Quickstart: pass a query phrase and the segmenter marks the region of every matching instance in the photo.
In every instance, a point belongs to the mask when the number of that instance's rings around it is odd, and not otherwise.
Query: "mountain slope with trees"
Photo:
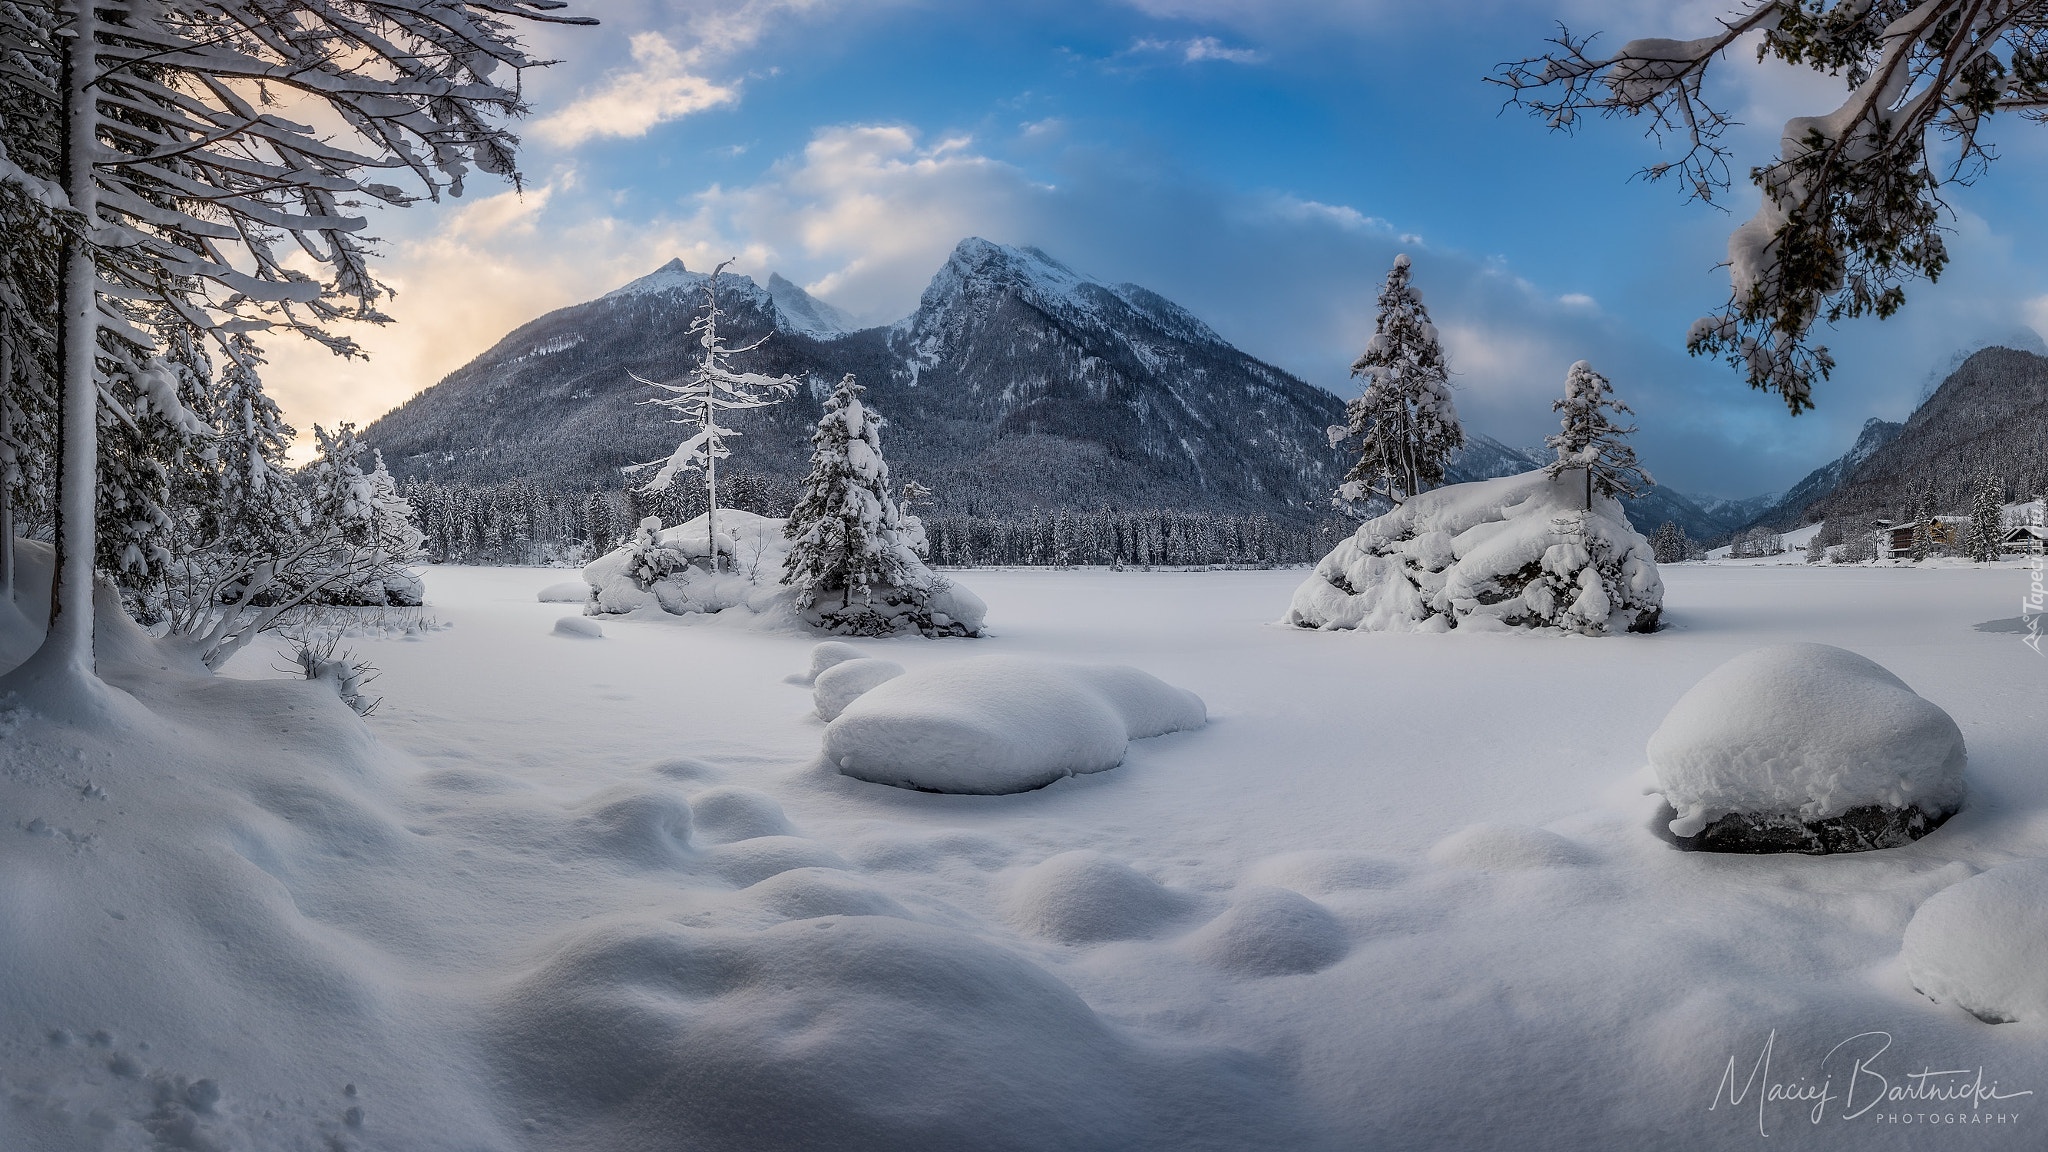
[[[1935,513],[1966,513],[1986,472],[2002,480],[2008,499],[2023,499],[2048,489],[2048,357],[2002,346],[1980,349],[1961,364],[1888,440],[1855,464],[1832,491],[1806,505],[1800,518],[1805,524],[1827,519],[1907,518],[1923,502]],[[1867,425],[1858,448],[1882,429]]]

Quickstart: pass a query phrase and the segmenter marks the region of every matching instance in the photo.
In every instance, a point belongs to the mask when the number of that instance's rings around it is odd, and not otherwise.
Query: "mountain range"
[[[1139,285],[1098,282],[1040,251],[969,238],[955,248],[908,317],[892,325],[865,328],[777,273],[763,286],[747,276],[719,274],[715,284],[733,343],[767,340],[744,364],[750,371],[798,376],[804,385],[790,402],[740,415],[730,468],[788,481],[802,476],[821,403],[843,374],[854,374],[890,422],[886,443],[894,475],[933,488],[932,513],[1007,516],[1043,508],[1160,508],[1268,515],[1300,523],[1330,515],[1329,496],[1351,459],[1328,445],[1324,429],[1344,421],[1343,399],[1239,350],[1186,309]],[[597,299],[543,315],[374,423],[364,434],[398,478],[480,486],[519,479],[547,492],[621,487],[621,467],[665,457],[682,435],[632,376],[671,380],[689,371],[697,348],[686,327],[701,308],[711,276],[674,261]],[[1668,519],[1702,541],[1726,537],[1771,501],[1715,502],[1656,487],[1627,505],[1646,533]],[[1455,482],[1535,469],[1549,452],[1520,450],[1468,430],[1468,443],[1447,471]]]
[[[2003,483],[2007,500],[2025,500],[2048,490],[2048,355],[1994,345],[1967,357],[1902,424],[1869,419],[1848,453],[1814,471],[1753,520],[1756,524],[1781,530],[1834,518],[1850,525],[1878,518],[1901,520],[1913,516],[1922,505],[1937,513],[1963,514],[1986,473]]]

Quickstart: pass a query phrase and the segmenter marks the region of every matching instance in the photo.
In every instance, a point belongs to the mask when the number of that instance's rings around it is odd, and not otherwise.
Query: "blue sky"
[[[372,419],[543,311],[592,297],[679,254],[694,268],[734,255],[744,273],[778,271],[855,314],[880,323],[902,317],[955,242],[967,235],[1033,245],[1101,279],[1136,281],[1186,305],[1243,348],[1343,395],[1352,391],[1345,370],[1371,329],[1373,296],[1395,252],[1406,251],[1449,347],[1467,426],[1515,444],[1534,444],[1553,426],[1549,406],[1571,361],[1588,357],[1638,410],[1644,456],[1666,484],[1730,497],[1783,488],[1848,445],[1866,416],[1900,419],[1959,353],[1988,342],[2036,342],[2048,327],[2048,225],[2028,194],[2048,177],[2048,133],[2016,122],[1999,133],[2004,157],[1976,187],[1956,190],[1952,269],[1892,321],[1855,323],[1827,336],[1842,366],[1818,394],[1819,411],[1794,419],[1723,366],[1683,355],[1685,327],[1725,298],[1725,234],[1754,204],[1738,187],[1726,214],[1630,176],[1657,154],[1630,122],[1594,122],[1567,138],[1500,104],[1502,91],[1481,81],[1500,60],[1538,52],[1557,21],[1615,36],[1703,32],[1720,5],[1593,0],[1425,5],[1303,0],[1132,0],[1126,3],[797,0],[584,3],[602,28],[542,30],[535,45],[562,63],[529,77],[525,194],[480,182],[463,199],[379,217],[397,327],[361,334],[373,361],[344,365],[305,348],[276,347],[272,387],[297,423]],[[1830,82],[1736,57],[1725,62],[1717,96],[1745,123],[1734,135],[1738,171],[1765,158],[1785,118],[1832,107]]]

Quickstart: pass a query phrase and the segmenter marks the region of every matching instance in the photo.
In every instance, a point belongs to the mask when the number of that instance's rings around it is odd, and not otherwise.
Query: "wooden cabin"
[[[2006,553],[2027,554],[2048,554],[2048,526],[2023,524],[2008,530],[2001,539],[2001,551]]]
[[[1968,530],[1969,519],[1961,517],[1938,517],[1929,518],[1926,522],[1933,552],[1958,552]],[[1918,522],[1909,521],[1901,523],[1884,524],[1880,530],[1886,533],[1888,557],[1896,559],[1910,557],[1913,546],[1913,535]]]

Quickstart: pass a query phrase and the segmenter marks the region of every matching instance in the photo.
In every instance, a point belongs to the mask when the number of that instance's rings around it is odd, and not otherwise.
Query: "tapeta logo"
[[[1938,1069],[1924,1063],[1915,1071],[1911,1062],[1893,1051],[1893,1035],[1882,1030],[1857,1033],[1832,1046],[1807,1075],[1786,1077],[1775,1065],[1777,1032],[1772,1030],[1745,1075],[1743,1055],[1731,1054],[1708,1111],[1755,1108],[1759,1135],[1769,1137],[1771,1124],[1783,1118],[1787,1105],[1813,1126],[1833,1121],[1895,1125],[2017,1124],[2033,1090],[2003,1086],[1982,1067]]]

